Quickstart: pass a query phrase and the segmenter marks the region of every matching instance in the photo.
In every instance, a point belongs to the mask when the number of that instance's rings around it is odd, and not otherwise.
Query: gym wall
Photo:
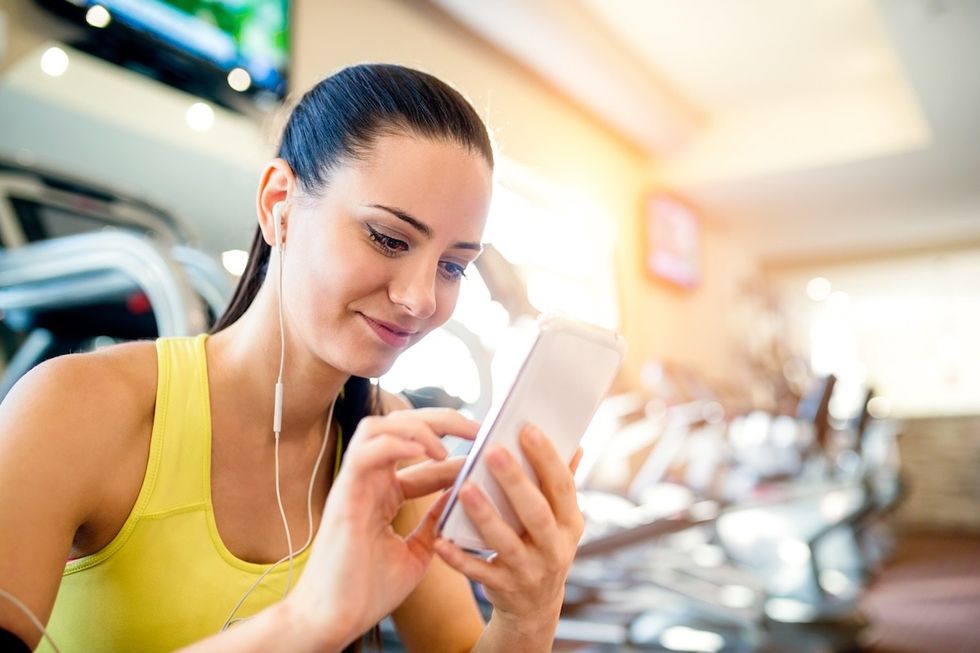
[[[631,345],[622,380],[628,385],[637,385],[642,363],[652,357],[665,358],[685,365],[722,384],[738,383],[737,344],[726,323],[730,303],[755,262],[729,231],[707,219],[702,224],[702,282],[695,290],[682,292],[650,279],[643,269],[641,225],[643,201],[658,185],[650,176],[651,159],[534,74],[481,41],[425,3],[390,0],[364,0],[353,4],[339,0],[297,0],[294,8],[295,42],[292,77],[295,88],[305,88],[337,67],[361,61],[390,61],[418,67],[450,81],[472,101],[491,126],[501,157],[530,169],[533,173],[589,197],[606,217],[615,221],[618,234],[616,260],[622,330]]]

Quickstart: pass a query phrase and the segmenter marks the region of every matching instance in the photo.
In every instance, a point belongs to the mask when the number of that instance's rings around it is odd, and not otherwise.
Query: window
[[[493,244],[516,269],[526,286],[531,303],[542,312],[558,312],[610,328],[618,327],[618,309],[613,260],[615,232],[613,221],[597,209],[594,203],[574,191],[568,192],[505,161],[499,161],[494,195],[484,240]],[[488,400],[487,389],[481,387],[481,366],[458,338],[441,328],[407,351],[380,381],[385,389],[395,392],[408,388],[437,386],[473,405],[481,397]],[[470,266],[464,279],[453,320],[476,336],[487,359],[506,335],[511,318],[501,304],[492,300],[475,266]]]

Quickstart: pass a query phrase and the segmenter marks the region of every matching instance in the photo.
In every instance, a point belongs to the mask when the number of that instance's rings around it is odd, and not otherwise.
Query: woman
[[[449,410],[420,411],[376,390],[365,379],[385,373],[400,352],[449,319],[466,266],[476,258],[490,200],[493,157],[484,125],[462,96],[432,76],[398,66],[364,65],[343,70],[312,88],[295,107],[282,136],[279,156],[265,167],[257,194],[258,229],[248,267],[229,309],[211,336],[129,344],[48,361],[24,377],[0,409],[0,587],[40,617],[62,650],[314,651],[340,651],[390,612],[410,651],[550,651],[567,573],[582,527],[570,470],[538,431],[526,428],[521,442],[540,480],[540,490],[503,449],[487,454],[495,474],[528,530],[520,537],[502,521],[476,487],[460,494],[465,509],[498,554],[491,562],[471,557],[433,533],[440,505],[431,493],[449,485],[460,464],[447,460],[439,435],[474,436],[478,425]],[[0,626],[33,647],[41,632],[12,601],[0,599]],[[495,611],[484,627],[465,577],[483,583]],[[317,462],[325,449],[345,463],[317,472]],[[281,419],[274,417],[276,377],[284,383]],[[298,579],[284,599],[294,569]],[[313,545],[295,554],[309,535]]]

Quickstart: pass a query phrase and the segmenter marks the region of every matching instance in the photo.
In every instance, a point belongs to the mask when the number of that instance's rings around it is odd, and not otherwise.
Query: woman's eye
[[[376,244],[381,251],[387,255],[391,256],[403,251],[407,251],[408,245],[405,241],[389,236],[377,230],[369,225],[368,227],[370,239]]]
[[[465,277],[465,266],[460,264],[446,261],[441,264],[441,268],[445,277],[452,281],[458,281],[464,277]]]

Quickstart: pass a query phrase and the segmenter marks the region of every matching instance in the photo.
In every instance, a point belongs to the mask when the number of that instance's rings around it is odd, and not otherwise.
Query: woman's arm
[[[42,624],[48,620],[76,533],[85,524],[101,514],[100,509],[128,478],[125,460],[143,457],[144,464],[149,444],[118,436],[118,430],[138,429],[140,417],[130,382],[111,371],[112,364],[103,356],[81,355],[60,357],[34,368],[15,385],[0,407],[0,587],[20,599]],[[26,615],[10,601],[0,597],[0,625],[20,637],[33,648],[38,644],[42,634]]]
[[[418,586],[391,615],[402,641],[408,651],[423,653],[458,653],[470,651],[480,637],[485,625],[467,578],[434,557]],[[404,503],[392,524],[397,532],[403,534],[411,533],[432,509],[439,497],[437,493]],[[403,396],[382,392],[382,407],[386,413],[401,410],[412,410],[411,405]],[[458,458],[443,486],[451,485],[465,458]]]

